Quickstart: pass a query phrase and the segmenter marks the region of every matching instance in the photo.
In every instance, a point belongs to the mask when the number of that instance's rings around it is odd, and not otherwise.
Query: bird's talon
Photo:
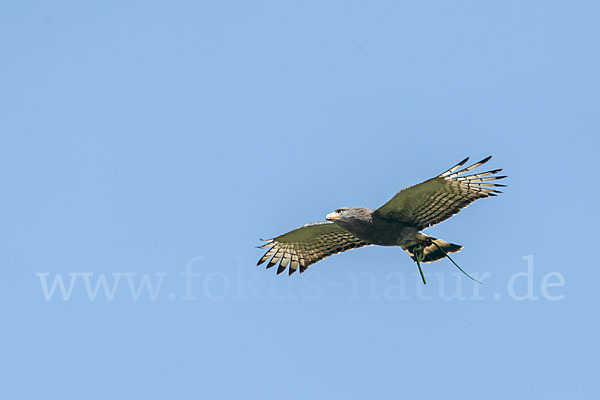
[[[413,247],[412,251],[417,261],[424,261],[424,259],[425,257],[423,252],[424,248],[423,246],[419,244]]]

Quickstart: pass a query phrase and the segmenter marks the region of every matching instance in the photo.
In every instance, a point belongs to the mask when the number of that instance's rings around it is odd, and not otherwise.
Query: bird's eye
[[[339,214],[340,214],[344,211],[342,209],[338,209],[336,212]]]

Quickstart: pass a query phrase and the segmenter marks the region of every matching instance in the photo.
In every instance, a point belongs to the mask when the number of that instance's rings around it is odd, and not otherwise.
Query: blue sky
[[[0,7],[0,132],[0,175],[3,185],[0,243],[0,317],[4,325],[0,359],[0,398],[148,399],[181,398],[460,398],[475,399],[597,397],[599,347],[597,233],[597,158],[600,106],[599,3],[591,1],[417,2],[375,1],[75,2],[3,1]],[[446,260],[425,266],[430,282],[422,288],[413,262],[398,248],[367,247],[332,257],[291,278],[257,267],[259,238],[269,238],[323,216],[339,206],[378,207],[401,188],[436,175],[470,154],[474,161],[493,153],[489,168],[504,168],[510,186],[497,198],[482,200],[427,232],[466,247],[455,258],[466,271],[486,279],[477,288]],[[112,292],[92,291],[103,277]],[[65,283],[65,296],[55,285],[59,277]]]

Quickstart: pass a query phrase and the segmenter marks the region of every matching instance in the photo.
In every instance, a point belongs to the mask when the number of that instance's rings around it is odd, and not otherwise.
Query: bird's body
[[[375,213],[375,210],[359,207],[344,207],[345,218],[334,220],[333,221],[370,245],[391,246],[402,246],[411,241],[418,232],[416,228],[404,223],[400,221],[387,219]]]
[[[326,221],[310,223],[267,241],[261,248],[269,248],[263,257],[259,260],[258,266],[270,258],[267,269],[279,263],[278,273],[282,272],[289,266],[290,275],[298,269],[302,272],[310,265],[333,254],[355,248],[369,245],[396,246],[402,247],[418,265],[424,282],[426,282],[419,262],[432,262],[447,257],[459,268],[447,254],[460,251],[463,247],[420,233],[423,229],[447,219],[477,199],[492,196],[500,192],[492,187],[505,186],[489,182],[506,177],[495,175],[500,169],[469,175],[464,174],[487,162],[491,157],[458,171],[454,172],[465,163],[468,158],[438,176],[399,192],[385,204],[376,210],[360,207],[344,207],[336,210],[326,216]]]

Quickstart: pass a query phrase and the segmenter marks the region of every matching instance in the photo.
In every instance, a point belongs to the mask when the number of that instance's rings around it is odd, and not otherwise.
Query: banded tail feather
[[[402,247],[416,263],[417,260],[416,255],[418,246],[422,247],[423,258],[420,262],[428,263],[436,261],[446,257],[447,253],[454,253],[462,250],[463,246],[446,242],[446,241],[425,234],[419,233],[416,237],[416,243],[406,247]]]

